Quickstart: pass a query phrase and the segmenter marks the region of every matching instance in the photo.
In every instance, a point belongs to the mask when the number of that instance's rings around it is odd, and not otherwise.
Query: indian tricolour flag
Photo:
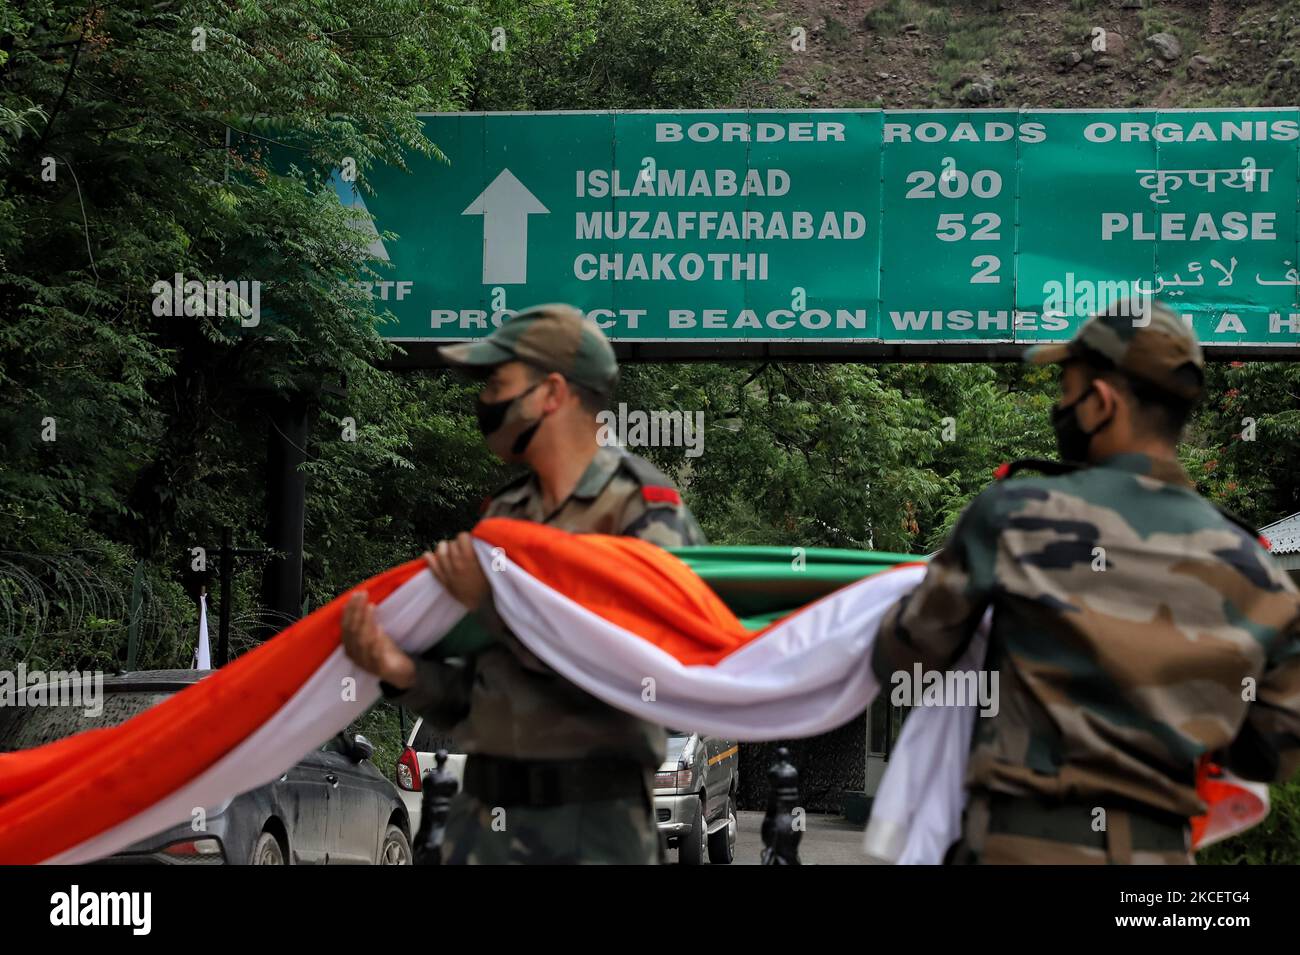
[[[475,545],[500,614],[525,645],[556,671],[609,704],[657,723],[748,741],[810,736],[838,727],[864,711],[880,689],[870,667],[870,652],[881,618],[889,606],[918,583],[925,568],[902,556],[767,548],[694,548],[679,557],[635,538],[571,534],[527,522],[489,518],[474,528]],[[366,590],[384,628],[410,653],[426,652],[466,615],[417,559],[387,571],[349,591],[211,676],[117,727],[91,730],[38,748],[0,756],[0,863],[81,862],[108,855],[235,795],[274,780],[315,746],[356,719],[381,696],[376,679],[357,670],[340,650],[339,623],[344,604],[355,590]],[[974,707],[929,707],[915,710],[907,721],[875,801],[864,850],[881,861],[937,862],[959,832],[963,775]],[[1202,788],[1213,808],[1194,828],[1202,846],[1255,823],[1268,811],[1265,788],[1221,779]],[[978,668],[985,643],[980,635],[958,667]]]

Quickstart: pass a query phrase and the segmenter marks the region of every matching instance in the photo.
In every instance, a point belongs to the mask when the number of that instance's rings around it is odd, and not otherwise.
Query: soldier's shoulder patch
[[[677,507],[682,505],[682,498],[670,479],[658,468],[646,459],[625,452],[620,461],[622,468],[628,472],[639,486],[641,500],[648,506],[668,506]]]
[[[1035,471],[1046,476],[1058,476],[1075,472],[1082,469],[1082,465],[1074,463],[1043,459],[1035,459],[1031,458],[1002,463],[994,471],[995,480],[1005,480],[1022,471]]]
[[[642,485],[641,490],[642,499],[648,504],[665,504],[677,506],[683,504],[679,493],[674,487],[659,485]]]

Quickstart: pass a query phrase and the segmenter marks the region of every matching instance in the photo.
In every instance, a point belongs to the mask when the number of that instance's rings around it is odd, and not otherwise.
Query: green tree
[[[122,660],[124,623],[74,641],[67,636],[84,617],[68,611],[61,622],[33,612],[33,590],[60,593],[77,549],[95,555],[110,589],[128,588],[136,558],[147,560],[150,597],[171,639],[148,639],[140,665],[187,664],[195,608],[180,587],[194,546],[211,546],[228,524],[241,544],[259,540],[266,511],[267,404],[287,394],[305,395],[313,410],[307,453],[306,593],[310,605],[474,522],[480,500],[504,475],[476,434],[472,391],[454,374],[385,370],[395,350],[376,333],[386,315],[352,284],[366,244],[324,182],[346,157],[355,161],[363,189],[368,168],[414,153],[437,154],[414,114],[437,109],[717,106],[772,73],[763,36],[746,24],[748,3],[690,0],[648,6],[619,0],[550,0],[528,3],[404,0],[310,0],[236,5],[129,0],[115,4],[43,1],[0,7],[0,307],[0,538],[30,576],[30,587],[9,586],[0,656],[67,663]],[[262,314],[255,328],[229,318],[155,315],[156,285],[179,273],[191,280],[258,281]],[[245,610],[258,604],[259,562],[238,565],[234,604]],[[248,646],[249,620],[236,616],[237,646]]]
[[[766,105],[777,63],[772,38],[761,29],[749,3],[724,0],[568,0],[564,2],[495,0],[484,5],[495,36],[491,54],[480,59],[470,96],[470,109],[508,110],[740,107]]]
[[[626,369],[621,399],[630,407],[704,414],[704,455],[689,459],[680,448],[649,450],[650,455],[689,486],[693,505],[711,539],[720,542],[843,546],[909,551],[936,547],[962,505],[987,484],[997,463],[1014,458],[1047,455],[1051,439],[1046,417],[1045,372],[1006,371],[978,365],[769,364],[642,366]]]

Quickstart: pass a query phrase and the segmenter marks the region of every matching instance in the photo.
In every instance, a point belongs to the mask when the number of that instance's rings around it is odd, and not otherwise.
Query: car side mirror
[[[358,735],[353,738],[350,750],[350,755],[354,762],[361,762],[372,758],[374,751],[374,746],[365,736]]]

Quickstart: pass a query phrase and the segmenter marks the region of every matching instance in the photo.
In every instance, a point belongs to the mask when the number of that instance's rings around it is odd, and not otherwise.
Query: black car
[[[398,791],[370,762],[374,747],[365,737],[345,732],[332,737],[274,781],[206,810],[200,830],[191,819],[139,842],[100,862],[111,863],[222,864],[411,864],[411,825]],[[88,718],[80,708],[32,706],[0,707],[0,753],[34,747],[88,729],[113,726],[145,710],[214,672],[199,670],[138,671],[103,679],[103,713]]]

